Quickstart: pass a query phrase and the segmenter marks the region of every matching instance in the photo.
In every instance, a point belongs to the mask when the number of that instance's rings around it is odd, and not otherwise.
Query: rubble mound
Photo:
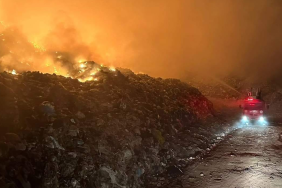
[[[245,81],[241,78],[236,77],[232,76],[225,76],[217,77],[207,76],[205,77],[200,76],[192,78],[186,79],[185,79],[191,86],[195,87],[201,91],[201,93],[210,98],[225,99],[237,99],[241,97],[243,95],[239,92],[244,92],[245,87],[244,89],[243,81]]]
[[[176,79],[167,79],[155,78],[142,74],[135,74],[129,70],[119,69],[114,71],[100,70],[95,81],[79,82],[78,80],[52,74],[44,74],[37,72],[27,72],[17,75],[13,75],[5,72],[0,74],[0,174],[0,187],[27,188],[33,187],[52,188],[60,187],[65,188],[77,188],[152,187],[161,174],[172,176],[181,172],[180,168],[184,166],[191,158],[204,151],[211,143],[215,133],[221,125],[213,123],[205,124],[207,120],[214,119],[212,104],[196,89]]]

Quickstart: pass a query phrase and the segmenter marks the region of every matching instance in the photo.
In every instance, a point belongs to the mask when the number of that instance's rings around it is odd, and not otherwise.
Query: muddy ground
[[[282,187],[282,142],[279,141],[279,135],[282,131],[282,123],[275,121],[266,126],[252,125],[239,128],[228,135],[225,140],[221,143],[203,159],[186,168],[183,176],[171,183],[168,187],[175,188],[181,187],[186,188],[194,188],[198,187],[205,188],[245,188],[249,187],[260,188],[274,188]]]

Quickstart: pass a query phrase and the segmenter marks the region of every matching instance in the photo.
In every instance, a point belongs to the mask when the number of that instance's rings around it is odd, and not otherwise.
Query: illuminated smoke
[[[183,77],[192,72],[203,74],[227,74],[231,73],[252,75],[256,78],[274,78],[280,74],[282,55],[281,51],[282,39],[282,27],[280,23],[282,19],[282,3],[278,0],[258,0],[254,1],[236,0],[220,0],[216,1],[204,0],[181,0],[177,1],[163,0],[146,1],[140,0],[110,0],[106,1],[100,0],[71,0],[67,1],[43,0],[0,0],[0,18],[1,22],[0,29],[15,28],[21,37],[27,36],[25,40],[35,44],[30,46],[27,42],[21,46],[27,50],[19,54],[23,57],[14,57],[13,52],[9,55],[7,49],[1,49],[2,65],[9,66],[9,70],[15,69],[14,64],[19,62],[18,69],[40,70],[46,72],[55,72],[54,68],[62,74],[67,74],[77,63],[92,61],[109,66],[130,68],[137,72],[144,72],[154,76],[171,77]],[[30,47],[38,49],[31,53]],[[39,55],[43,50],[45,55]],[[26,62],[31,66],[26,68]],[[0,45],[8,41],[1,41]],[[22,65],[20,60],[24,60]]]

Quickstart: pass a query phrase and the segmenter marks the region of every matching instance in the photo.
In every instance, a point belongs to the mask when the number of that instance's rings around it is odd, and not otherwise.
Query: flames
[[[70,52],[63,51],[58,49],[53,51],[54,50],[47,49],[37,41],[31,41],[26,39],[19,31],[12,28],[6,28],[2,31],[0,31],[0,71],[5,71],[13,75],[17,75],[24,71],[37,71],[45,73],[55,74],[76,79],[81,82],[94,81],[99,81],[99,74],[102,70],[104,71],[115,72],[116,68],[112,66],[107,67],[102,64],[100,65],[90,59],[82,54],[74,54]]]
[[[79,81],[81,82],[92,81],[98,81],[99,79],[97,76],[102,69],[105,71],[106,70],[113,72],[117,71],[116,70],[115,67],[111,66],[112,67],[105,67],[103,64],[99,65],[92,61],[88,61],[82,62],[82,60],[79,60],[77,66],[79,70],[78,72],[79,72],[78,76],[77,76]],[[71,77],[74,78],[76,77]]]
[[[5,71],[13,75],[18,75],[17,71],[16,70],[12,70],[12,71],[7,70]]]
[[[94,67],[88,68],[87,63],[87,62],[82,63],[78,62],[77,65],[78,69],[75,70],[79,73],[75,74],[76,73],[70,74],[72,73],[68,72],[65,74],[61,74],[64,72],[55,66],[53,66],[50,68],[53,69],[53,73],[67,77],[71,77],[72,79],[76,79],[80,82],[95,81],[99,81],[99,79],[97,76],[101,70],[101,68],[99,68],[99,66],[106,70],[113,72],[117,71],[116,70],[116,68],[112,66],[110,67],[106,67],[102,65],[98,65],[98,64]],[[6,72],[9,73],[13,75],[17,75],[19,74],[15,69],[9,70],[10,69],[5,69]],[[51,65],[48,63],[44,64],[48,67],[52,66]],[[92,63],[94,63],[93,61]]]
[[[95,81],[99,81],[98,75],[101,70],[103,69],[103,71],[108,70],[106,71],[115,72],[116,70],[116,68],[112,66],[108,67],[107,67],[103,65],[99,65],[92,61],[80,62],[82,61],[77,62],[75,67],[73,70],[73,72],[65,72],[65,70],[55,66],[50,60],[46,60],[45,66],[48,67],[53,71],[46,72],[42,71],[44,73],[53,73],[67,77],[71,77],[72,79],[76,79],[80,82]],[[17,75],[19,74],[16,69],[8,70],[10,69],[5,69],[6,72],[11,74],[13,75]]]
[[[117,71],[116,70],[115,68],[111,66],[109,69],[109,70],[113,71]]]
[[[36,52],[44,52],[47,50],[45,48],[38,43],[36,42],[29,42],[33,45],[34,49],[36,49],[35,53]]]

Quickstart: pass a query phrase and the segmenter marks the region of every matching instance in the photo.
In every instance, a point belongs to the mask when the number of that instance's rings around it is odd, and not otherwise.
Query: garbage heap
[[[137,74],[125,69],[119,69],[112,71],[103,67],[95,80],[87,82],[80,82],[76,79],[69,78],[52,74],[44,74],[37,72],[25,72],[18,75],[13,75],[5,72],[0,74],[0,187],[11,188],[31,188],[35,187],[48,188],[78,188],[151,187],[161,186],[160,180],[165,181],[163,177],[166,175],[171,176],[178,173],[193,158],[207,149],[215,137],[214,133],[222,126],[209,120],[214,119],[212,104],[196,89],[176,79],[169,79],[153,78],[147,75]]]
[[[236,99],[234,100],[241,98],[242,96],[241,91],[243,94],[245,87],[244,89],[245,83],[244,84],[245,78],[238,77],[230,75],[228,76],[221,76],[217,77],[213,76],[195,76],[191,78],[187,78],[185,79],[191,86],[195,87],[201,91],[201,93],[210,98],[227,99]]]

